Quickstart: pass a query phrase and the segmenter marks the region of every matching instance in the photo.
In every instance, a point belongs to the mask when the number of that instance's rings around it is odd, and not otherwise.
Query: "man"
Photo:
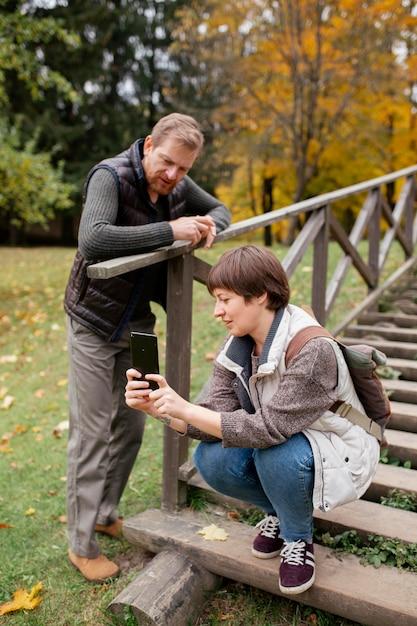
[[[141,444],[145,415],[126,406],[124,398],[125,372],[130,366],[129,331],[153,332],[155,319],[150,307],[151,300],[165,305],[166,283],[165,264],[159,264],[106,280],[90,279],[87,275],[88,265],[103,259],[145,252],[183,240],[210,247],[218,231],[230,224],[230,213],[220,202],[200,188],[187,175],[203,147],[203,137],[197,122],[190,116],[174,113],[161,119],[146,138],[138,140],[127,150],[112,158],[102,161],[91,170],[86,181],[84,206],[79,231],[79,245],[67,286],[64,305],[68,316],[68,346],[70,365],[69,386],[70,426],[68,450],[68,500],[69,560],[90,581],[102,581],[119,573],[118,566],[101,554],[94,533],[101,532],[114,537],[121,535],[122,520],[118,517],[117,507]]]

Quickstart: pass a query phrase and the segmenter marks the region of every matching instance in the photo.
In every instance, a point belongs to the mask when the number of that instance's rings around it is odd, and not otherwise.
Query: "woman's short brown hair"
[[[173,113],[163,117],[156,123],[151,132],[152,139],[154,147],[160,145],[168,136],[172,136],[182,145],[195,152],[200,153],[204,143],[204,138],[199,123],[192,117],[188,115],[177,113]]]
[[[234,292],[244,297],[246,301],[267,293],[268,297],[267,309],[276,310],[287,305],[290,297],[290,289],[287,277],[281,264],[272,252],[264,248],[254,245],[246,245],[225,252],[211,269],[208,276],[207,285],[209,291],[212,296],[214,290],[223,288]]]

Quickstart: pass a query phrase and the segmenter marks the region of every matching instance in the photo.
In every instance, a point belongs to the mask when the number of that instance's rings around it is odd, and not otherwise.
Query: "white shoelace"
[[[306,557],[306,563],[314,567],[314,555],[307,550],[305,550],[306,546],[305,542],[301,540],[298,540],[294,542],[285,542],[281,552],[282,561],[291,565],[304,565],[304,554]]]
[[[269,538],[274,539],[276,536],[279,525],[279,520],[276,516],[268,515],[257,524],[256,525],[257,528],[260,528],[260,534]]]

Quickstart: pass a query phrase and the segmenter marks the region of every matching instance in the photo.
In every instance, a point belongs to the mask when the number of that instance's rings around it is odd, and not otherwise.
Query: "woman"
[[[348,401],[359,410],[363,408],[356,394],[340,349],[334,341],[322,337],[311,339],[286,367],[285,356],[288,343],[303,328],[318,324],[313,318],[301,309],[288,303],[290,292],[287,278],[281,264],[271,252],[256,246],[249,245],[227,251],[211,270],[208,279],[208,289],[215,299],[214,316],[224,323],[230,334],[215,361],[210,387],[204,400],[197,405],[182,399],[160,375],[148,375],[146,379],[158,381],[159,389],[150,393],[146,381],[137,380],[139,373],[132,369],[127,371],[126,401],[129,406],[146,411],[180,433],[202,440],[195,453],[196,466],[207,483],[221,493],[247,501],[263,509],[266,514],[252,548],[253,555],[260,558],[271,558],[281,554],[279,589],[286,594],[300,594],[313,585],[315,575],[313,536],[313,508],[325,511],[360,497],[371,483],[379,458],[378,440],[343,417],[328,410],[338,400]]]

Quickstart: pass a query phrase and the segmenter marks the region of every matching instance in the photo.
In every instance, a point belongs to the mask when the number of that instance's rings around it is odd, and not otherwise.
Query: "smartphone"
[[[158,351],[157,336],[153,334],[131,331],[130,336],[130,343],[132,364],[142,375],[143,380],[146,374],[159,374],[159,366]],[[154,381],[148,381],[151,390],[154,390],[158,389],[158,384]]]

